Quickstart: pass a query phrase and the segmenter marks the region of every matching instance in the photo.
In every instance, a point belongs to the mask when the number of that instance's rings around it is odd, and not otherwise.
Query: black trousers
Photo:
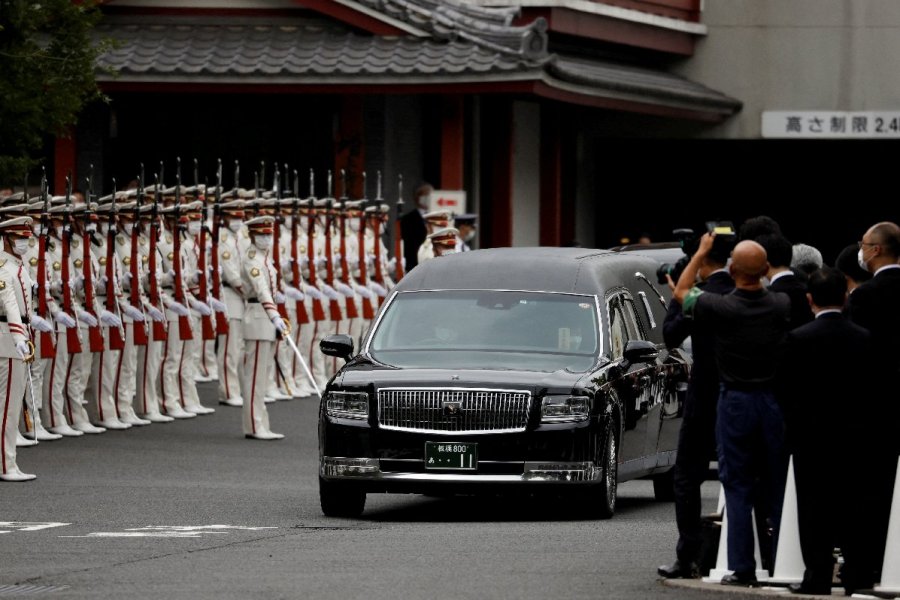
[[[816,587],[825,587],[831,585],[834,565],[833,550],[837,545],[843,546],[847,536],[847,526],[852,517],[847,510],[849,496],[847,492],[851,486],[843,485],[834,474],[845,472],[846,466],[839,456],[834,455],[826,449],[819,452],[803,449],[796,449],[793,454],[795,479],[797,495],[798,519],[801,549],[805,565],[804,583]]]

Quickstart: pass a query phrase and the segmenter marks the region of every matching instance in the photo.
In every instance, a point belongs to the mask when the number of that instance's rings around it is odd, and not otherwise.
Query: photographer
[[[715,453],[715,427],[716,405],[719,393],[719,375],[715,360],[713,331],[707,326],[684,317],[680,303],[672,299],[663,326],[664,341],[669,348],[679,347],[688,336],[692,338],[693,364],[686,396],[674,470],[674,485],[676,520],[679,536],[676,548],[676,560],[671,566],[660,566],[657,573],[666,578],[695,578],[700,576],[698,561],[701,544],[701,501],[700,488],[708,473],[710,459]],[[698,271],[701,282],[696,287],[709,294],[727,294],[735,288],[734,281],[725,266],[734,243],[716,243],[710,253],[701,260]],[[674,290],[674,282],[668,277],[670,287]],[[716,240],[725,241],[725,235]]]
[[[735,245],[729,270],[735,282],[735,290],[725,295],[707,293],[693,285],[701,265],[713,248],[716,233],[707,233],[701,239],[698,249],[678,280],[674,293],[686,317],[693,318],[699,326],[708,326],[713,333],[715,358],[721,380],[716,425],[719,477],[724,487],[729,525],[728,540],[728,564],[733,573],[722,578],[723,585],[756,586],[752,516],[753,503],[759,483],[763,484],[774,531],[778,530],[784,489],[783,416],[773,394],[779,347],[787,331],[790,313],[790,302],[786,295],[769,293],[760,282],[769,267],[764,249],[757,242],[745,241]],[[757,473],[757,467],[763,467],[763,473]]]

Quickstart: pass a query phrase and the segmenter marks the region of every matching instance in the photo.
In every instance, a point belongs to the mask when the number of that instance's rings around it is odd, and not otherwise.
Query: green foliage
[[[94,43],[90,32],[101,17],[98,0],[0,0],[0,182],[20,183],[27,169],[36,165],[34,154],[42,149],[44,137],[48,135],[63,135],[74,122],[85,103],[101,96],[95,78],[95,62],[98,55],[106,50],[106,43]]]

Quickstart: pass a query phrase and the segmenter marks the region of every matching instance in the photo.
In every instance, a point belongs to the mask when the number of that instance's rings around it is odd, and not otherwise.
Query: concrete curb
[[[845,597],[843,589],[839,587],[834,587],[831,596],[798,594],[791,594],[786,587],[769,586],[750,588],[723,585],[714,583],[706,583],[699,579],[662,579],[663,585],[678,588],[696,590],[713,593],[717,592],[726,594],[762,597],[818,598]],[[877,597],[872,595],[854,594],[852,598],[872,599]]]

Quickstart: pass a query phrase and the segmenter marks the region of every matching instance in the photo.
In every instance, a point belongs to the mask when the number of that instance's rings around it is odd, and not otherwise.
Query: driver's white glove
[[[124,305],[123,310],[124,314],[136,322],[143,322],[145,319],[143,312],[137,308],[131,305]]]
[[[104,325],[108,327],[121,327],[122,323],[118,316],[105,309],[100,312],[100,322]]]
[[[33,315],[30,320],[31,327],[41,332],[48,332],[48,333],[53,331],[53,327],[50,322],[43,318],[37,315]]]
[[[54,316],[54,319],[65,327],[70,328],[76,327],[77,323],[73,317],[67,313],[62,311],[58,311]]]
[[[225,303],[209,295],[208,301],[209,299],[209,306],[216,312],[225,313],[227,308]]]
[[[297,301],[304,301],[304,294],[298,288],[290,286],[286,286],[285,290],[285,294],[287,297]]]
[[[182,304],[173,300],[168,306],[169,310],[170,310],[179,316],[189,316],[189,310]]]
[[[205,303],[194,298],[190,298],[189,301],[190,306],[195,310],[202,316],[209,316],[212,312],[209,306]]]
[[[84,310],[80,309],[76,311],[78,319],[85,323],[89,327],[94,327],[98,325],[97,319],[91,314]]]

